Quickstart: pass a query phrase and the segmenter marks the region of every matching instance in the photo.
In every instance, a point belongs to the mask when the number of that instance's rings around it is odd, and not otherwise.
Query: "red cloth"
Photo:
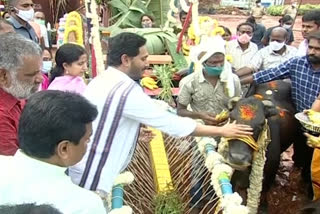
[[[16,152],[18,148],[18,137],[17,133],[18,129],[18,124],[21,113],[23,106],[23,101],[20,101],[11,95],[7,93],[0,88],[0,155],[14,155]]]

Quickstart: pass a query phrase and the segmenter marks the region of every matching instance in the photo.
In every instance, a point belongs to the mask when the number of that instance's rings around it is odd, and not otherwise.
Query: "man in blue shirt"
[[[267,69],[257,73],[241,78],[241,84],[250,83],[256,83],[258,84],[268,82],[273,80],[289,78],[292,83],[292,87],[291,91],[292,95],[292,99],[297,112],[301,112],[305,109],[310,109],[314,101],[318,96],[320,92],[320,30],[308,36],[308,51],[306,56],[300,57],[294,57],[274,68]],[[310,171],[310,166],[313,150],[307,147],[305,138],[304,138],[301,130],[297,139],[298,139],[294,146],[295,150],[294,159],[296,165],[304,167],[303,176],[307,176]]]
[[[27,38],[32,40],[37,43],[38,43],[38,39],[34,30],[30,24],[28,22],[32,20],[34,16],[34,4],[32,0],[10,0],[9,3],[10,8],[11,12],[10,15],[12,16],[7,20],[12,23],[12,27],[13,26],[15,31],[20,34]]]

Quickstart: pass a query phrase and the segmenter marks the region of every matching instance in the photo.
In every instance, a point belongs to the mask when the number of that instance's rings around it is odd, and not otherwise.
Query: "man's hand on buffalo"
[[[227,137],[242,137],[248,135],[252,135],[253,133],[253,129],[249,126],[248,125],[236,124],[236,121],[232,122],[234,123],[229,123],[221,127],[219,127],[221,130],[222,136]]]

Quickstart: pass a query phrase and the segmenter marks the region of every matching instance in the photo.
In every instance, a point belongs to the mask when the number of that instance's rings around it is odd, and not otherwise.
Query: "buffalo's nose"
[[[229,160],[232,164],[233,165],[237,165],[241,167],[247,167],[251,165],[252,159],[252,155],[243,154],[239,153],[229,153]]]

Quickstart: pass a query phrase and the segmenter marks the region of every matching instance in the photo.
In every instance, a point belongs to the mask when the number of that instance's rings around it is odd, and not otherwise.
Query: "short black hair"
[[[134,57],[138,55],[139,55],[139,49],[146,44],[146,39],[139,35],[133,33],[125,32],[117,35],[116,36],[109,39],[108,49],[107,60],[107,64],[110,66],[118,66],[122,65],[121,56],[125,54],[129,56],[130,57]]]
[[[256,19],[252,16],[251,16],[247,18],[246,22],[250,23],[254,25],[256,24]]]
[[[56,64],[51,73],[50,78],[50,83],[57,77],[62,76],[64,73],[64,69],[63,64],[66,63],[70,65],[74,62],[78,61],[81,56],[88,53],[86,51],[82,46],[72,43],[66,43],[61,46],[58,49],[55,55],[55,60]]]
[[[16,6],[20,0],[9,0],[9,6]]]
[[[179,13],[179,18],[180,18],[184,15],[188,15],[186,14],[188,13],[183,10],[182,9]]]
[[[310,39],[315,39],[319,41],[320,43],[320,30],[317,31],[312,33],[308,36],[308,41],[310,41]]]
[[[320,9],[314,9],[309,11],[308,11],[303,15],[302,20],[304,22],[314,21],[316,25],[320,27]]]
[[[261,3],[261,0],[258,0],[254,3],[258,4],[256,3]]]
[[[148,14],[144,14],[140,17],[140,21],[141,23],[144,16],[145,18],[145,16],[151,19],[152,23],[153,21],[154,23],[155,19],[152,15]]]
[[[228,35],[232,35],[232,34],[229,28],[222,25],[219,25],[219,27],[223,28],[224,32],[228,34]]]
[[[0,208],[0,213],[5,214],[62,214],[62,212],[61,212],[52,206],[50,205],[37,205],[33,203],[31,203],[29,204],[8,205],[1,205]]]
[[[77,145],[86,132],[86,125],[92,122],[96,118],[98,113],[96,107],[92,105],[89,101],[79,94],[52,90],[38,92],[31,96],[28,101],[22,112],[19,123],[18,136],[20,148],[25,153],[30,156],[38,158],[49,158],[55,154],[55,149],[60,142],[64,140],[68,140]]]
[[[283,17],[279,19],[279,23],[285,23],[289,21],[293,21],[293,18],[289,15],[284,15]]]
[[[239,31],[240,27],[243,26],[250,26],[252,29],[254,33],[254,31],[255,29],[253,24],[248,22],[243,22],[245,23],[240,23],[237,27],[237,31]]]

